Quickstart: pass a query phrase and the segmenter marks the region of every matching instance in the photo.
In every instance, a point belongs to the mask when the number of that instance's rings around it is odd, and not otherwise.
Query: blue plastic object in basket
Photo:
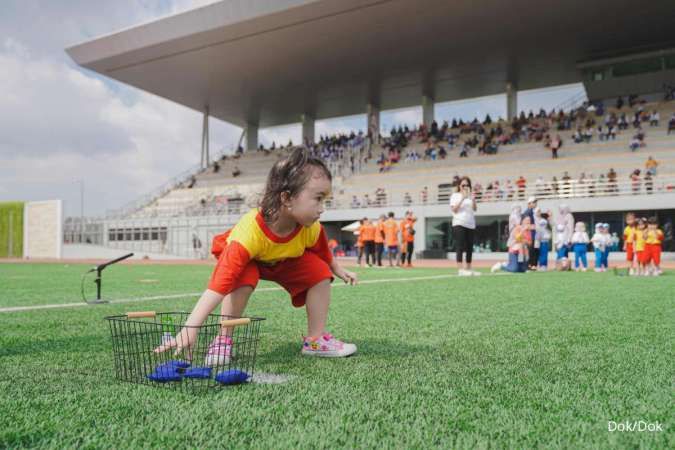
[[[185,369],[190,366],[190,363],[183,361],[173,360],[160,364],[156,367],[154,372],[146,376],[150,380],[158,382],[166,382],[181,381],[181,375],[179,371]]]
[[[239,370],[235,369],[231,369],[217,374],[215,378],[216,381],[222,384],[230,385],[231,384],[238,384],[246,382],[249,376],[246,372]]]
[[[181,381],[181,375],[175,370],[170,370],[165,369],[161,370],[157,370],[149,375],[145,376],[152,381],[164,383],[165,382]]]
[[[158,365],[155,370],[158,370],[166,368],[167,369],[172,369],[176,370],[189,368],[191,364],[189,362],[176,360],[171,360],[164,363]]]

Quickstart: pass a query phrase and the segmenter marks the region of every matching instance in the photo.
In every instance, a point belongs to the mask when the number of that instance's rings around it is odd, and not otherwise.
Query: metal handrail
[[[657,176],[647,183],[642,177],[638,183],[623,178],[614,182],[588,179],[583,180],[571,179],[566,181],[558,180],[556,190],[550,181],[539,184],[531,185],[520,191],[514,184],[511,191],[503,190],[503,193],[487,194],[483,191],[475,194],[477,203],[512,202],[526,201],[529,197],[533,196],[540,200],[563,200],[577,198],[585,198],[642,195],[675,194],[675,176],[661,177]],[[379,202],[374,196],[370,205],[351,206],[351,204],[335,198],[330,200],[326,206],[328,210],[366,208],[446,205],[449,201],[450,195],[454,192],[453,188],[440,189],[436,188],[428,191],[427,201],[423,202],[418,197],[409,202],[398,199],[394,200],[389,196]],[[222,205],[208,205],[202,208],[196,203],[186,208],[166,209],[150,212],[146,215],[140,215],[135,218],[148,217],[186,217],[219,215],[229,208]],[[247,209],[246,205],[241,205],[239,212],[243,213]]]
[[[500,187],[500,191],[490,194],[483,191],[475,193],[477,203],[524,201],[533,196],[539,200],[556,199],[562,200],[574,198],[585,198],[641,195],[675,194],[675,176],[662,177],[656,176],[650,181],[645,181],[642,177],[637,182],[623,179],[614,181],[583,179],[558,180],[556,189],[550,181],[537,185],[530,185],[521,190],[515,185],[508,191]],[[407,202],[399,199],[392,201],[390,196],[386,197],[384,201],[373,198],[371,204],[365,205],[353,206],[350,201],[346,204],[337,199],[326,209],[343,209],[412,206],[443,205],[449,203],[449,199],[454,190],[450,187],[443,189],[429,189],[426,203],[417,198]]]
[[[202,169],[201,164],[196,164],[166,181],[156,188],[129,202],[119,208],[106,211],[105,218],[122,218],[127,216],[150,204],[156,200],[162,197],[182,183],[186,182],[193,175],[197,175]],[[223,148],[220,152],[215,155],[213,161],[219,160],[222,156],[232,152]]]

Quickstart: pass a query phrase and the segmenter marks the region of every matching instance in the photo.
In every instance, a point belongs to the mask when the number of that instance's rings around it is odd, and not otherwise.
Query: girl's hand
[[[340,268],[335,272],[336,276],[341,279],[346,283],[352,285],[356,285],[358,282],[358,278],[356,274],[356,273]]]
[[[196,342],[198,332],[198,328],[194,327],[184,327],[176,336],[176,337],[161,345],[154,349],[154,353],[161,353],[175,347],[174,356],[178,356],[183,350],[188,349],[188,359],[191,359],[191,349]]]

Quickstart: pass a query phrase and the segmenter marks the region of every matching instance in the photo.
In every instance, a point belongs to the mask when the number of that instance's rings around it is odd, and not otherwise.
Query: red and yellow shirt
[[[629,225],[625,227],[623,235],[624,241],[627,244],[632,244],[634,241],[634,237],[636,229],[632,226]]]
[[[294,231],[290,235],[282,237],[276,235],[264,221],[262,215],[257,208],[245,214],[233,228],[225,233],[214,237],[212,249],[212,254],[218,258],[220,264],[223,258],[226,264],[226,271],[215,271],[210,281],[208,288],[225,295],[232,291],[235,283],[249,262],[254,261],[266,265],[272,265],[282,262],[287,259],[301,257],[305,251],[313,251],[329,265],[332,261],[332,255],[329,248],[324,228],[318,221],[307,227],[298,224]]]
[[[645,243],[651,245],[656,244],[660,244],[663,240],[664,236],[663,232],[659,229],[655,229],[657,230],[647,230],[646,235]]]
[[[645,235],[646,230],[642,230],[638,229],[634,231],[633,238],[634,244],[634,248],[636,252],[640,252],[644,251],[645,247]]]

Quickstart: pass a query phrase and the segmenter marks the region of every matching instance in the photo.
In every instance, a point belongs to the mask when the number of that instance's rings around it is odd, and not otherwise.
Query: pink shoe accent
[[[353,344],[347,344],[337,339],[331,333],[325,333],[318,338],[304,337],[303,342],[302,354],[305,355],[331,357],[339,357],[348,356],[356,352],[356,346]]]

